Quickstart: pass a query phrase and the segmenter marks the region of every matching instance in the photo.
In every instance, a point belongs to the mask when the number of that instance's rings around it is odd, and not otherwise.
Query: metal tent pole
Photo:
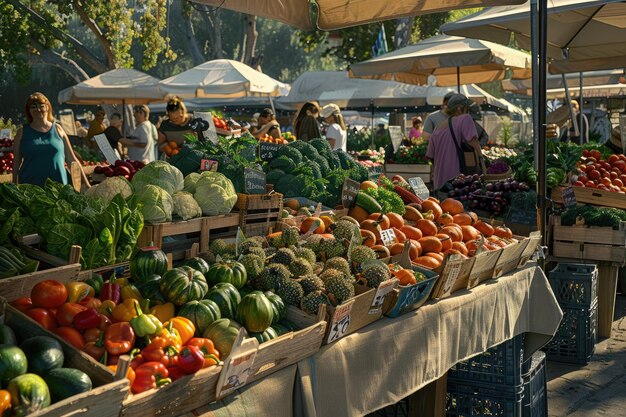
[[[537,31],[535,35],[538,39],[538,79],[537,83],[538,89],[536,94],[537,98],[537,119],[536,117],[538,132],[538,182],[537,187],[540,230],[542,238],[542,246],[547,246],[547,213],[546,160],[546,84],[547,58],[547,0],[537,0]]]
[[[457,66],[457,91],[460,95],[461,91],[461,87],[460,74],[460,68],[461,67]]]
[[[583,72],[580,72],[579,77],[580,86],[579,101],[579,124],[578,124],[580,132],[579,136],[581,145],[585,143],[585,137],[583,136],[585,131],[584,128],[583,104],[584,104],[583,97]],[[592,115],[593,113],[593,107],[592,109]],[[587,130],[587,135],[589,133]]]

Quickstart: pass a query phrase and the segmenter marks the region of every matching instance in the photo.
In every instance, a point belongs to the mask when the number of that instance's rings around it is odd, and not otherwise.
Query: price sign
[[[383,243],[385,246],[389,246],[395,243],[396,243],[397,239],[395,233],[393,229],[385,229],[380,232],[381,239]]]
[[[408,181],[415,194],[423,200],[427,199],[430,195],[430,192],[426,186],[422,178],[418,177],[411,177]]]
[[[278,156],[278,152],[283,145],[275,144],[275,143],[259,141],[259,159],[265,161],[269,161]]]
[[[524,210],[516,209],[511,207],[508,213],[506,223],[508,224],[513,223],[527,225],[535,225],[537,222],[537,214],[536,210]]]
[[[11,139],[11,129],[7,129],[9,128],[0,130],[0,138],[5,139],[3,138],[7,138]]]
[[[379,285],[372,304],[369,309],[368,314],[375,314],[379,313],[382,308],[384,301],[386,297],[393,289],[398,287],[400,281],[396,278],[392,278],[383,282]]]
[[[255,338],[244,339],[245,331],[241,330],[233,344],[234,348],[223,367],[217,384],[216,395],[218,399],[222,398],[245,385],[252,371],[252,367],[256,356],[259,344]]]
[[[400,126],[388,126],[391,139],[391,142],[394,150],[394,154],[398,150],[402,143],[403,137],[402,130]]]
[[[350,325],[351,319],[351,312],[354,302],[354,298],[336,307],[335,311],[332,318],[331,323],[329,327],[330,329],[327,341],[327,343],[331,343],[337,340],[347,334]]]
[[[356,181],[349,179],[345,179],[342,188],[341,199],[341,203],[344,208],[350,208],[354,207],[357,194],[359,190],[360,184]]]
[[[575,194],[573,188],[570,186],[563,188],[562,194],[563,204],[565,208],[569,208],[575,206],[576,206],[577,203]]]
[[[94,135],[94,139],[109,164],[114,164],[119,158],[117,154],[114,151],[104,134]]]
[[[217,132],[215,126],[213,122],[213,117],[211,112],[203,112],[193,111],[194,118],[200,118],[208,123],[208,128],[205,130],[203,132],[204,137],[208,139],[216,145],[218,141],[218,137]]]
[[[73,113],[59,114],[59,122],[64,131],[70,136],[77,136],[77,131],[74,117]]]
[[[218,161],[205,159],[201,159],[200,170],[203,171],[212,171],[216,172],[218,168]]]
[[[369,167],[368,170],[368,176],[370,180],[375,181],[384,173],[384,168],[382,164],[381,165]]]
[[[448,292],[452,287],[457,279],[461,271],[464,259],[459,257],[458,259],[449,258],[447,263],[445,269],[442,274],[446,279],[444,286],[444,292]]]
[[[266,190],[266,174],[262,171],[251,168],[244,168],[244,177],[245,189],[246,193],[251,194],[265,194]]]

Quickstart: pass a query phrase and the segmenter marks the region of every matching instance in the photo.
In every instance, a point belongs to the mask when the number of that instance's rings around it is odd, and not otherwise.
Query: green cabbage
[[[84,195],[102,198],[101,199],[108,204],[117,194],[121,194],[124,199],[129,198],[132,194],[132,187],[130,182],[120,175],[107,178],[99,184],[93,186],[86,191]]]
[[[200,207],[196,201],[191,193],[183,191],[179,191],[173,195],[174,213],[180,217],[185,220],[202,216],[202,211]]]
[[[234,189],[232,182],[223,175],[219,173],[207,171],[201,174],[201,178],[197,181],[194,197],[201,208],[204,215],[215,215],[226,214],[230,212],[236,203],[237,199],[237,195]]]
[[[201,175],[199,173],[195,172],[191,173],[184,178],[184,186],[183,190],[192,194],[195,193],[196,188],[196,184]]]
[[[149,163],[135,174],[132,179],[132,184],[135,191],[141,191],[146,185],[154,185],[161,188],[171,195],[178,191],[182,191],[184,186],[184,179],[183,175],[179,169],[169,164],[168,162],[158,160]]]
[[[157,186],[148,184],[135,193],[137,199],[137,203],[141,210],[144,217],[144,221],[148,223],[159,223],[171,221],[174,205],[172,197],[167,191]]]

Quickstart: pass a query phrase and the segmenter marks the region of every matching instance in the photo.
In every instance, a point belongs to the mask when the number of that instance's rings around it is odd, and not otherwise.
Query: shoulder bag
[[[449,127],[457,153],[459,161],[461,172],[465,174],[478,174],[482,173],[482,165],[480,160],[481,156],[477,155],[475,149],[466,143],[465,141],[459,142],[456,137],[452,123],[452,117],[448,117],[448,123]]]

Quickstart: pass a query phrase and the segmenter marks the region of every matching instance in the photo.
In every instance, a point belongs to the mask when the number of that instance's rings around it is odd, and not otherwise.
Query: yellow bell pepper
[[[126,285],[121,287],[120,293],[122,300],[133,299],[135,299],[141,303],[145,300],[144,299],[140,292],[136,287],[136,286],[132,284],[128,284]]]
[[[87,297],[94,297],[95,293],[95,289],[86,283],[77,281],[73,281],[65,284],[68,296],[67,301],[73,303],[79,303],[83,299]]]
[[[128,278],[117,278],[112,280],[113,283],[117,284],[121,287],[123,287],[129,284],[129,282]]]
[[[192,321],[184,317],[176,316],[169,321],[164,323],[164,327],[168,327],[170,322],[171,322],[174,329],[177,330],[181,338],[183,345],[194,336],[195,332],[195,326]]]
[[[182,346],[182,340],[180,335],[178,331],[173,327],[173,323],[169,322],[163,324],[163,329],[153,338],[165,338],[173,344],[179,347]]]
[[[135,305],[139,305],[138,300],[134,299],[127,299],[122,302],[114,307],[111,314],[113,320],[117,322],[129,322],[132,318],[137,317],[137,313]]]
[[[173,303],[167,302],[168,303],[153,306],[150,310],[150,313],[156,317],[162,322],[166,322],[173,318],[175,314],[175,307]]]
[[[116,305],[112,300],[104,300],[97,309],[98,312],[110,318],[111,318],[113,309],[117,306]]]

